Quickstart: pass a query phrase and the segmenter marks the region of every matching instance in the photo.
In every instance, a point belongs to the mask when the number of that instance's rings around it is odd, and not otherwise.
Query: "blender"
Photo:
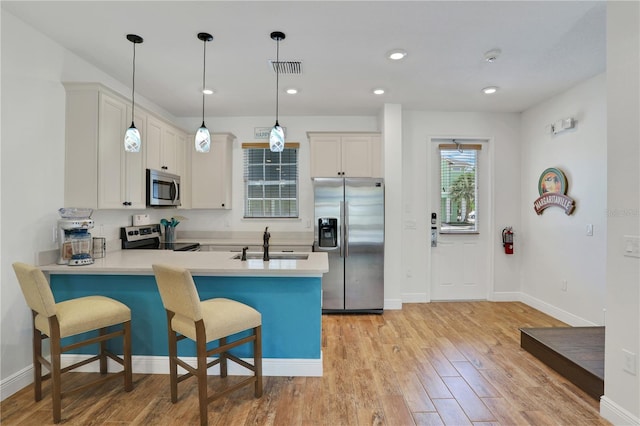
[[[61,208],[59,211],[61,217],[58,221],[58,237],[60,248],[60,255],[57,264],[66,264],[71,266],[88,265],[94,262],[92,255],[92,238],[89,232],[94,226],[94,222],[90,217],[92,213],[93,209],[67,208]]]

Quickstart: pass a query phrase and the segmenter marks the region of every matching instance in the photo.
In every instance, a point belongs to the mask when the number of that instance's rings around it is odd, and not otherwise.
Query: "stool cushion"
[[[208,342],[246,330],[261,325],[261,314],[251,307],[242,303],[232,300],[224,298],[215,298],[200,302],[200,307],[206,331],[206,341]],[[183,315],[176,314],[172,320],[171,327],[177,332],[195,341],[196,339],[196,332],[194,320]]]
[[[131,311],[127,306],[116,300],[102,296],[87,296],[56,303],[56,312],[60,328],[60,336],[65,337],[100,328],[118,324],[131,320]],[[48,318],[43,315],[38,314],[35,319],[35,324],[36,328],[46,335],[50,335],[49,324]]]

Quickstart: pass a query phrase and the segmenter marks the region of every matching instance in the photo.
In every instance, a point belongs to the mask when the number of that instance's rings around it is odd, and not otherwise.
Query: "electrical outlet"
[[[624,243],[624,256],[631,257],[635,257],[640,258],[640,236],[624,235],[623,239]]]
[[[567,291],[567,280],[562,280],[561,285],[561,290],[565,292]]]
[[[622,350],[624,359],[623,370],[629,374],[636,375],[637,367],[637,359],[636,354],[624,349]]]

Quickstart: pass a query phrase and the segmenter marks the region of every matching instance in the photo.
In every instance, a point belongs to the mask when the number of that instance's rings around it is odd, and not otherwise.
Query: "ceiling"
[[[202,105],[203,42],[197,39],[197,32],[210,32],[215,39],[207,45],[207,85],[216,91],[206,98],[206,116],[258,116],[275,114],[276,75],[268,61],[276,59],[276,42],[269,37],[272,31],[283,31],[287,36],[280,44],[280,61],[302,61],[301,74],[280,74],[279,115],[377,115],[385,103],[401,104],[404,110],[520,112],[606,69],[606,1],[596,1],[280,1],[2,1],[3,8],[130,88],[133,46],[125,37],[130,32],[142,36],[145,42],[136,46],[136,92],[178,117],[199,117]],[[409,52],[403,61],[392,62],[384,54],[397,47]],[[503,52],[493,64],[484,60],[485,51],[499,49]],[[482,94],[481,88],[495,85],[501,89],[492,96]],[[289,87],[299,88],[299,94],[291,96],[282,91]],[[370,92],[381,86],[387,93],[377,97]]]

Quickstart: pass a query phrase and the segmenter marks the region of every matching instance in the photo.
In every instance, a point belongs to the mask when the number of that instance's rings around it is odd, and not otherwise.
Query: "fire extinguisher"
[[[512,227],[507,227],[502,230],[502,239],[504,250],[505,250],[505,254],[513,254],[513,231]]]

